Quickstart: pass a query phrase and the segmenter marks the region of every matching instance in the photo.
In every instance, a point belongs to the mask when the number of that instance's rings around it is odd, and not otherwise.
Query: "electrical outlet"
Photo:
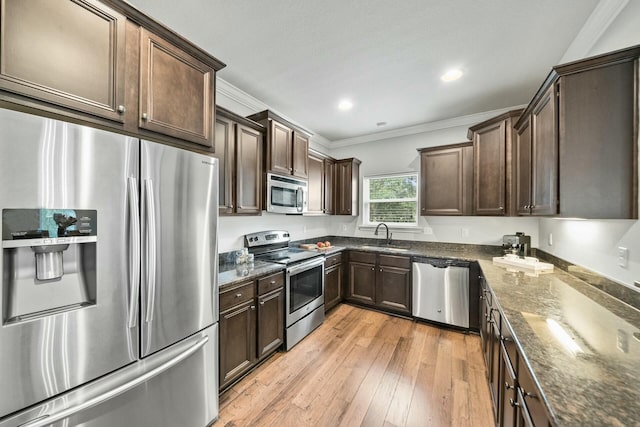
[[[424,234],[427,235],[433,235],[433,229],[430,227],[425,227],[424,230]]]
[[[462,238],[466,238],[469,237],[469,229],[464,227],[462,228],[461,229],[461,236]]]
[[[303,233],[307,233],[307,226],[305,225],[303,225]]]
[[[617,250],[617,261],[619,266],[625,268],[627,268],[628,264],[628,249],[624,247],[618,247]]]
[[[552,246],[553,244],[553,237],[552,233],[549,233],[548,236],[548,246]]]
[[[346,224],[342,224],[341,227],[342,227],[342,231],[345,232],[347,231],[347,226]]]
[[[617,335],[616,346],[618,350],[624,353],[628,353],[629,352],[629,348],[628,335],[624,330],[618,329],[617,331]]]

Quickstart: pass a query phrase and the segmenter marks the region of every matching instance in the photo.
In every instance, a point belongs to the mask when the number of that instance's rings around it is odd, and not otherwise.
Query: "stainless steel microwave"
[[[267,173],[267,191],[266,195],[267,201],[267,212],[290,214],[301,214],[307,212],[308,190],[308,182],[302,179],[288,176],[283,176]]]

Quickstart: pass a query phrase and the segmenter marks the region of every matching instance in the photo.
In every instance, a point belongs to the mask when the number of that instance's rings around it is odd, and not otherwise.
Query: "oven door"
[[[286,327],[290,326],[310,313],[324,303],[324,257],[318,257],[308,261],[288,267],[286,271]]]

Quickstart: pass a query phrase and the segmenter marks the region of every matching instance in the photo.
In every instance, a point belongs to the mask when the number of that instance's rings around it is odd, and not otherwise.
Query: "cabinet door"
[[[143,28],[141,32],[140,67],[140,110],[139,127],[209,147],[214,148],[213,132],[215,77],[215,70],[161,38]]]
[[[532,136],[532,200],[531,213],[539,215],[551,215],[557,213],[557,187],[558,165],[557,110],[556,103],[555,86],[552,85],[534,109],[531,116]]]
[[[309,165],[308,168],[308,214],[322,214],[324,211],[323,201],[324,203],[324,187],[325,183],[324,178],[324,164],[323,159],[310,154],[308,160]]]
[[[494,411],[495,419],[498,421],[499,417],[501,394],[501,379],[500,374],[501,360],[500,321],[501,319],[498,310],[493,309],[491,313],[491,318],[490,322],[492,327],[492,332],[490,337],[491,365],[490,369],[489,386],[494,407]]]
[[[477,131],[474,135],[474,202],[473,210],[475,215],[505,215],[505,200],[506,184],[505,180],[506,156],[505,152],[506,130],[505,120]]]
[[[330,159],[324,159],[324,213],[332,216],[335,212],[335,162]]]
[[[376,303],[381,309],[411,314],[411,277],[410,270],[408,269],[379,265],[376,284]]]
[[[490,356],[491,354],[489,344],[489,337],[491,332],[489,320],[490,320],[489,315],[491,309],[488,304],[486,294],[488,292],[485,288],[481,290],[480,311],[480,329],[481,347],[483,352],[483,356],[487,370],[487,375],[490,376],[490,370],[489,368],[491,364]],[[481,279],[482,284],[483,279]]]
[[[351,160],[340,161],[336,162],[336,198],[335,196],[336,205],[335,209],[337,215],[347,215],[358,216],[359,178],[359,165],[355,163]]]
[[[325,313],[340,303],[342,291],[342,275],[343,273],[342,264],[337,264],[325,270],[325,284],[324,295]]]
[[[471,202],[473,161],[472,152],[472,146],[425,151],[421,153],[421,180],[420,184],[421,194],[421,215],[468,215],[472,210],[467,208]]]
[[[245,126],[238,124],[236,126],[236,197],[235,199],[236,207],[235,211],[239,214],[246,214],[261,215],[261,210],[262,185],[263,180],[262,167],[262,150],[263,140],[260,132]]]
[[[293,160],[292,169],[292,175],[302,178],[308,178],[309,160],[309,141],[306,136],[294,131],[292,139],[292,146],[293,151],[292,156]]]
[[[124,84],[125,56],[125,17],[97,1],[89,0],[64,1],[36,0],[28,1],[2,0],[0,4],[0,88],[83,112],[123,122],[125,89]]]
[[[220,387],[221,389],[235,380],[248,370],[256,362],[256,352],[255,348],[256,338],[256,318],[254,300],[235,307],[220,314],[219,329],[220,327],[220,344],[219,348],[220,358]]]
[[[270,131],[268,164],[267,166],[269,171],[286,175],[291,175],[292,171],[292,130],[286,126],[272,120],[270,126]]]
[[[368,305],[375,305],[375,281],[376,279],[375,264],[353,262],[349,262],[349,280],[348,299]]]
[[[501,392],[502,396],[501,401],[501,409],[498,424],[503,427],[515,427],[516,421],[516,409],[515,402],[517,402],[517,391],[516,376],[507,354],[506,349],[502,348],[501,353],[502,360],[501,363],[501,377],[502,379],[500,387],[502,388]]]
[[[278,349],[284,341],[284,289],[281,288],[259,297],[258,300],[258,349],[257,358],[261,359]]]
[[[228,215],[233,213],[234,209],[234,203],[233,199],[234,191],[235,161],[235,123],[225,117],[217,116],[215,127],[215,137],[216,147],[214,155],[219,161],[219,211],[220,215]]]
[[[527,120],[523,127],[517,131],[517,135],[515,145],[515,157],[516,169],[515,173],[516,185],[516,199],[517,213],[520,215],[528,215],[532,212],[530,211],[531,199],[531,190],[532,184],[531,180],[532,162],[531,154],[532,150],[531,143],[531,121]]]

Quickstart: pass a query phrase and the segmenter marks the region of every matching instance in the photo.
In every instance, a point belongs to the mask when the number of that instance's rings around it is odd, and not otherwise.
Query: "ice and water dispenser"
[[[8,323],[51,314],[96,303],[96,266],[97,212],[93,210],[55,209],[2,209],[3,284],[3,323]]]

